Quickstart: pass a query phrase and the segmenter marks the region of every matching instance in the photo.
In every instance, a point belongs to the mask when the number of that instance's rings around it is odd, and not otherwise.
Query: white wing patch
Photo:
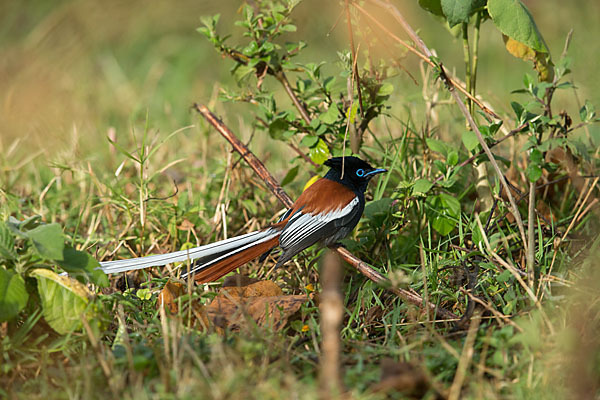
[[[281,234],[279,240],[280,248],[285,249],[291,247],[293,244],[298,243],[316,231],[332,221],[343,217],[347,215],[358,205],[359,201],[358,197],[354,197],[346,206],[324,214],[305,214],[300,211],[293,215]]]

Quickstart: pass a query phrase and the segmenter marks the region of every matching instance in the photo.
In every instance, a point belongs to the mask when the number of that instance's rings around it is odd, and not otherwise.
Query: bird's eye
[[[356,175],[359,177],[363,177],[365,172],[363,169],[359,169],[356,171]]]

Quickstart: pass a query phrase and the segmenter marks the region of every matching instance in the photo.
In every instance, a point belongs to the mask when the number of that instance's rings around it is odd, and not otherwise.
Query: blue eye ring
[[[359,177],[363,177],[365,173],[366,172],[362,169],[359,169],[356,171],[356,175]]]

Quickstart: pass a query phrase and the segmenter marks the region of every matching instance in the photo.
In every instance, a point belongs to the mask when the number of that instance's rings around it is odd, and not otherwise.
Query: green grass
[[[11,79],[0,79],[0,218],[40,215],[45,222],[59,222],[72,245],[104,260],[118,248],[118,257],[176,250],[187,244],[202,244],[270,224],[282,206],[213,129],[189,109],[194,101],[208,104],[249,146],[281,181],[290,167],[289,147],[252,128],[255,107],[217,101],[217,89],[235,86],[229,74],[230,61],[222,59],[196,31],[200,16],[221,12],[223,24],[232,24],[238,2],[158,2],[149,8],[145,2],[85,1],[0,6],[0,75]],[[461,357],[470,352],[461,399],[537,398],[554,399],[597,397],[600,372],[598,274],[597,207],[587,211],[558,249],[553,245],[570,223],[580,194],[567,185],[554,205],[555,222],[540,234],[537,259],[542,276],[554,281],[542,283],[542,309],[535,308],[512,275],[482,254],[474,293],[487,307],[472,343],[465,346],[466,330],[455,331],[348,268],[343,275],[344,317],[341,331],[343,383],[354,398],[406,398],[400,392],[374,393],[371,387],[380,380],[382,359],[410,362],[431,381],[424,398],[435,398],[436,391],[447,394],[453,384]],[[222,335],[189,329],[183,310],[178,318],[160,320],[155,294],[146,299],[137,289],[117,291],[113,288],[98,294],[102,329],[61,336],[52,331],[37,311],[27,310],[12,324],[0,324],[0,395],[12,398],[316,398],[321,336],[317,302],[306,302],[297,317],[309,330],[301,333],[293,323],[278,334],[262,328]],[[406,67],[419,83],[418,87],[402,72],[391,80],[395,87],[388,114],[375,122],[364,152],[391,171],[371,184],[368,197],[375,201],[346,246],[392,279],[392,283],[411,288],[430,301],[462,315],[467,307],[465,266],[473,267],[466,252],[480,207],[472,178],[465,172],[458,177],[465,190],[449,189],[462,205],[457,227],[444,237],[436,233],[430,223],[438,208],[425,197],[413,197],[404,183],[439,175],[433,161],[443,158],[426,148],[425,136],[458,143],[465,124],[453,105],[438,105],[438,125],[426,125],[422,84],[443,99],[449,95],[430,78],[423,84],[416,61],[406,58]],[[556,58],[561,52],[565,34],[572,26],[576,29],[570,52],[579,99],[600,104],[593,59],[598,58],[597,27],[591,17],[599,5],[580,2],[570,5],[554,2],[530,6]],[[512,114],[509,103],[530,66],[506,54],[499,36],[484,29],[478,90],[501,113]],[[309,43],[305,61],[326,60],[330,71],[335,70],[335,51],[348,47],[343,21],[326,37],[341,9],[334,2],[315,15],[316,2],[306,1],[297,8],[298,37]],[[278,270],[253,262],[241,269],[242,274],[274,280],[288,294],[304,294],[309,283],[320,291],[318,268],[321,251],[313,248]],[[434,19],[412,4],[404,13],[446,64],[461,71],[462,49]],[[522,265],[517,229],[504,218],[496,218],[487,235],[503,259]],[[141,288],[159,289],[168,272],[140,272]],[[503,144],[496,152],[515,162],[523,162],[519,141]],[[307,166],[285,189],[296,198],[313,172]],[[573,90],[557,99],[556,109],[579,114]],[[153,153],[141,164],[111,145],[106,135],[114,137],[122,150],[136,156]],[[207,303],[214,294],[214,285],[193,295]],[[585,175],[597,175],[597,158],[588,163]],[[600,131],[597,124],[582,135],[596,139]],[[267,82],[280,101],[287,101],[280,88]],[[496,215],[503,215],[508,208],[500,202]],[[179,229],[188,221],[194,226],[191,230]],[[226,225],[217,210],[225,209]],[[524,183],[514,167],[515,180]],[[468,156],[462,147],[460,161]]]

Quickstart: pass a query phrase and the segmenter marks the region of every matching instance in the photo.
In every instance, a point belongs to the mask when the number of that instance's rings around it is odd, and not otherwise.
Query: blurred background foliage
[[[214,104],[219,86],[235,85],[228,71],[234,62],[222,59],[196,30],[200,25],[200,17],[220,13],[223,33],[228,31],[241,4],[236,1],[153,1],[151,5],[143,1],[57,1],[29,0],[24,2],[6,1],[0,3],[0,133],[3,152],[18,138],[24,143],[20,149],[32,155],[41,149],[46,156],[59,153],[72,146],[74,131],[80,136],[84,153],[99,158],[99,150],[108,148],[105,138],[109,129],[114,128],[117,134],[125,135],[133,125],[150,117],[150,126],[168,132],[198,122],[189,107],[195,101]],[[566,3],[556,0],[544,1],[526,1],[555,58],[561,54],[568,31],[574,29],[571,50],[573,77],[581,101],[588,99],[595,104],[600,103],[600,83],[592,66],[600,62],[600,43],[592,38],[600,37],[600,26],[596,23],[600,10],[600,3],[580,0]],[[347,31],[343,20],[335,24],[343,8],[336,2],[308,0],[302,2],[292,13],[299,30],[286,35],[287,40],[303,40],[309,44],[296,61],[334,63],[338,60],[337,51],[347,48]],[[478,92],[499,110],[509,112],[510,91],[520,87],[524,73],[531,70],[530,64],[514,58],[504,50],[501,35],[488,23],[482,26]],[[436,18],[420,8],[416,2],[404,2],[402,11],[450,70],[458,68],[458,76],[464,76],[461,40],[450,38],[450,34]],[[390,102],[393,114],[401,117],[404,110],[422,101],[421,89],[408,74],[401,74],[391,80],[396,88]],[[253,106],[227,103],[217,105],[217,110],[235,130],[253,119]],[[566,109],[571,115],[577,115],[578,107],[572,96],[561,96],[555,105],[556,110]],[[413,75],[419,70],[415,57],[406,57],[402,66]],[[378,49],[382,57],[397,57],[404,50],[395,47]],[[257,154],[265,153],[259,146],[281,146],[281,144],[258,139],[252,143]],[[419,127],[419,106],[411,117]],[[280,92],[280,85],[273,84],[271,89]],[[233,28],[233,34],[241,34],[241,28]],[[250,133],[245,129],[240,134],[247,138]],[[379,13],[382,22],[392,22]]]

